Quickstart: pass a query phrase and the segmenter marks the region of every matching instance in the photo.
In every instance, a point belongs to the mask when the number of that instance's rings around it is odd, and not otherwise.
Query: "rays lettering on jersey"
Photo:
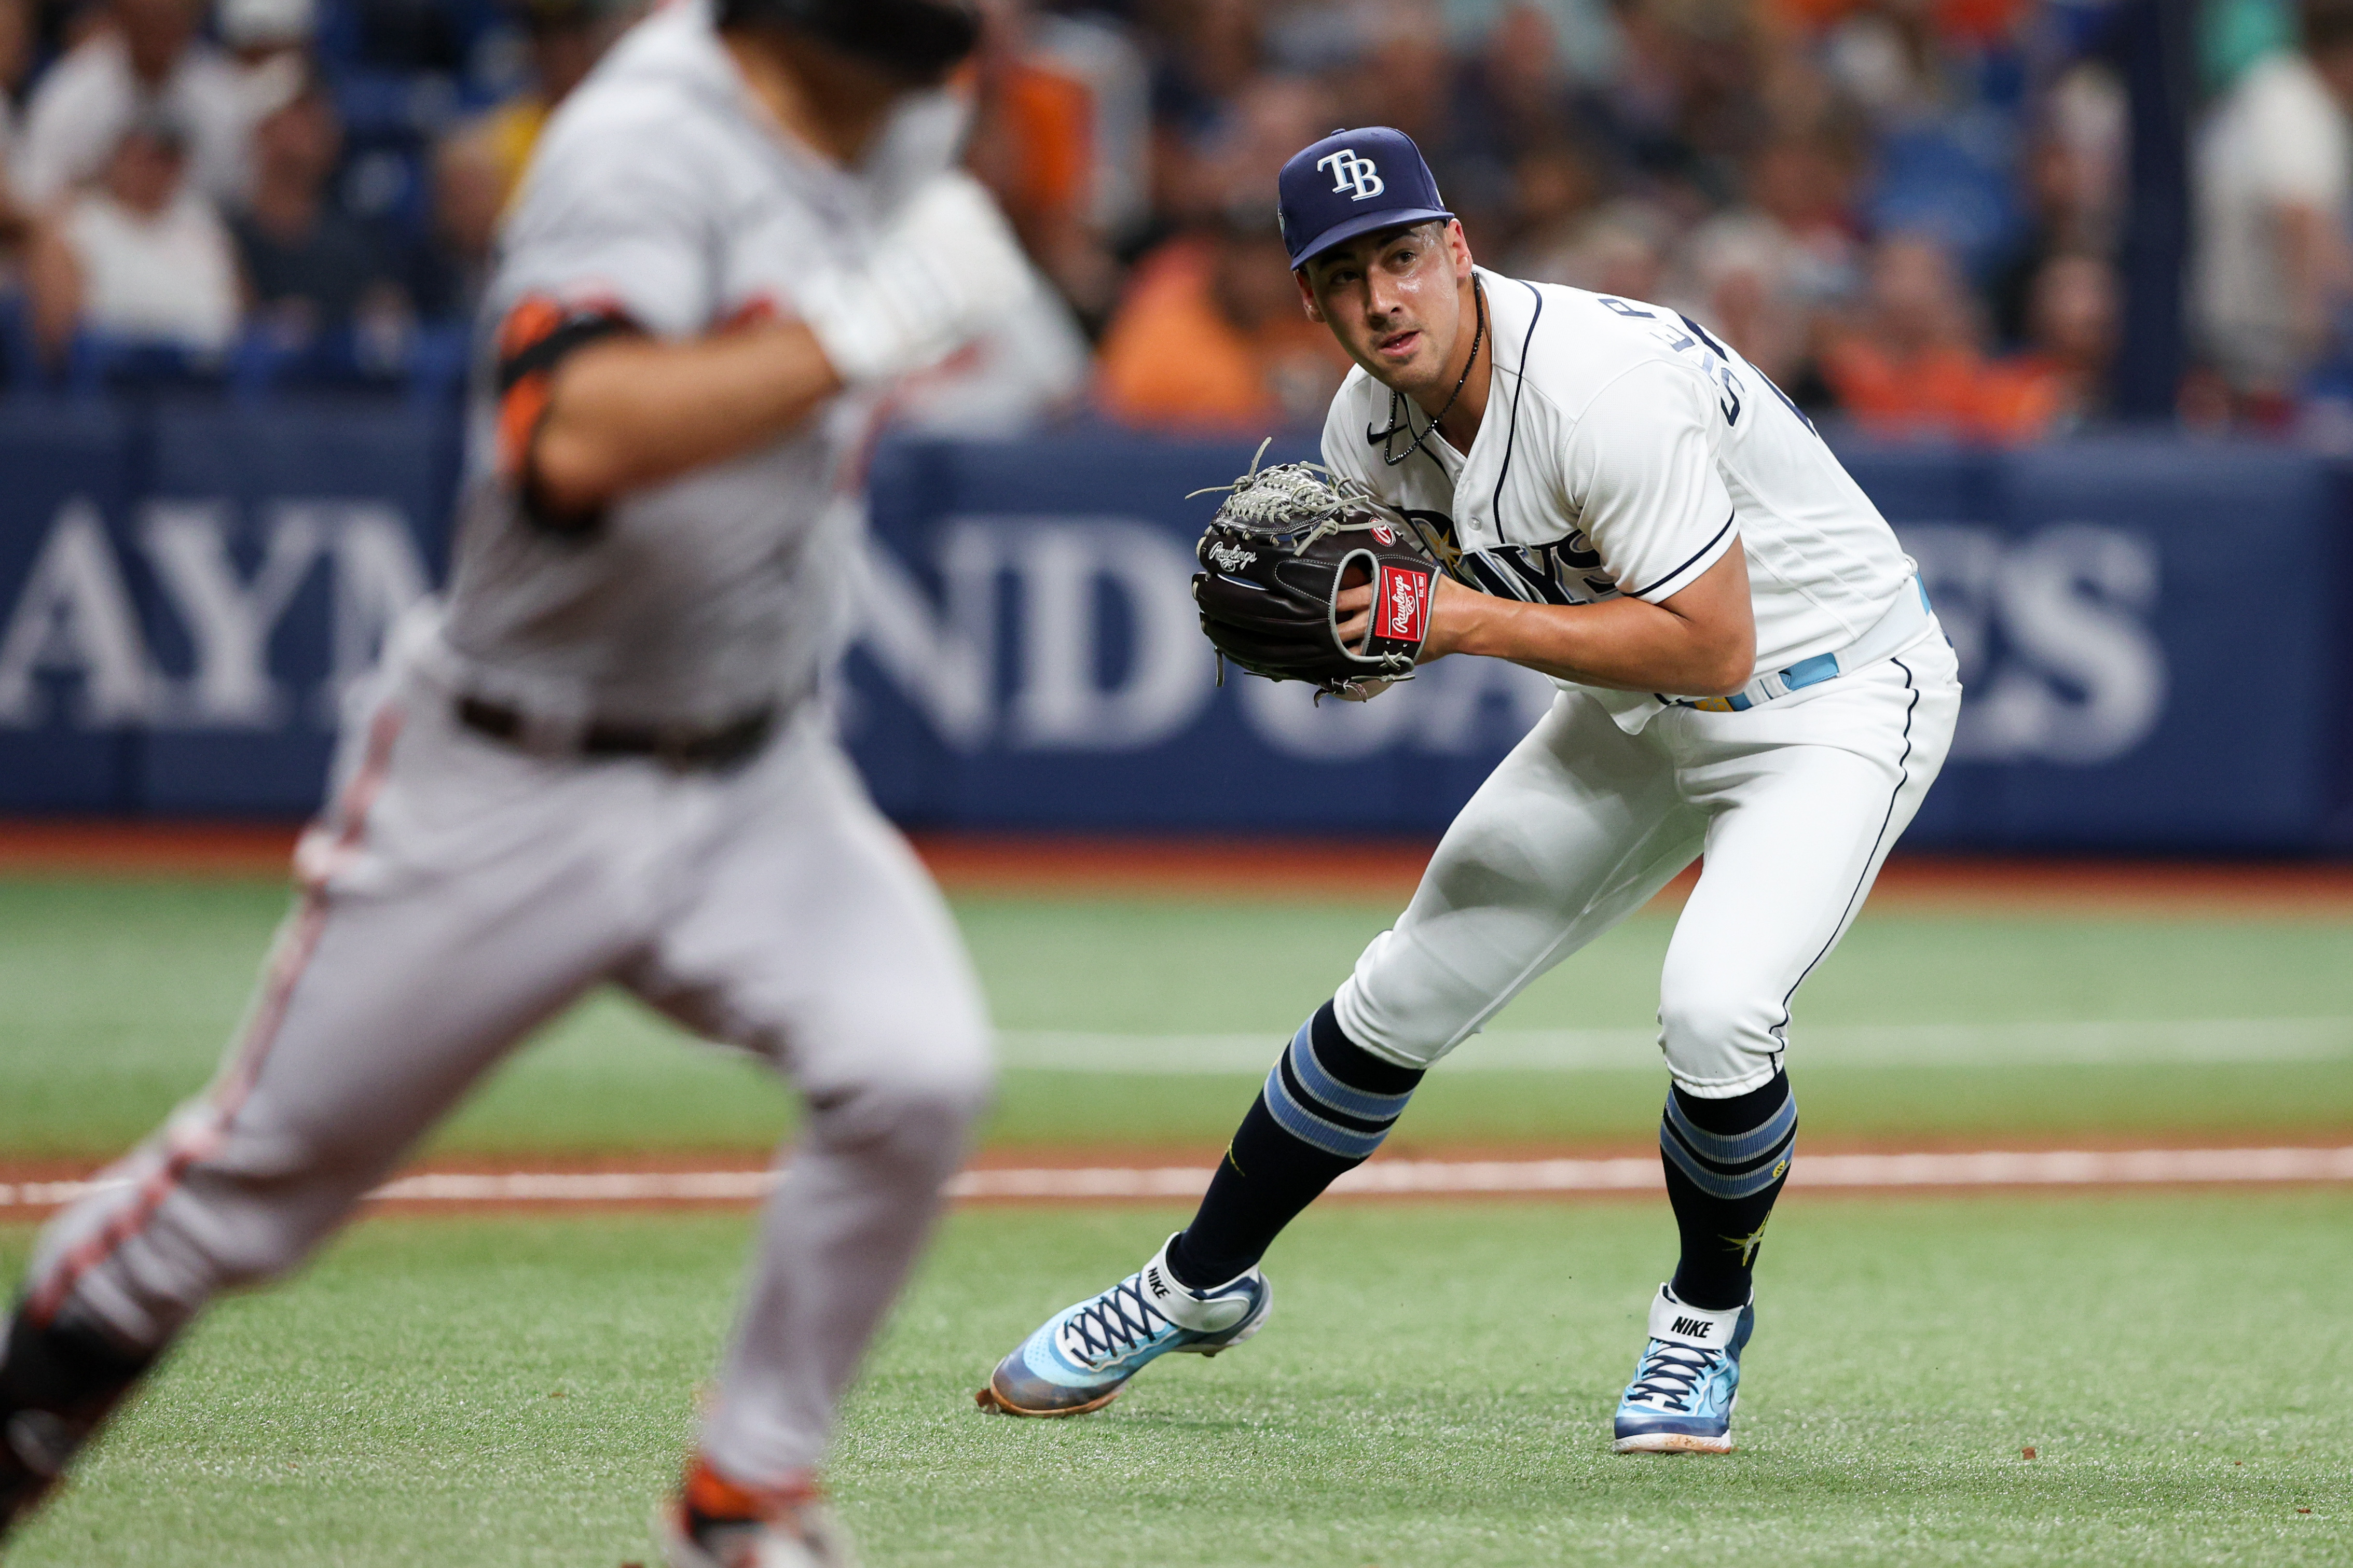
[[[1450,576],[1488,594],[1532,602],[1559,604],[1588,603],[1616,595],[1618,584],[1602,568],[1601,558],[1580,530],[1574,530],[1560,539],[1541,545],[1504,545],[1466,552],[1457,542],[1452,519],[1433,510],[1407,508],[1402,512]]]

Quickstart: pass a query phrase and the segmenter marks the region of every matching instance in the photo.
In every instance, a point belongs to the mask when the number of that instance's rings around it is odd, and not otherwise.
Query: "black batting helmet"
[[[978,39],[979,20],[972,0],[720,0],[719,21],[722,26],[779,26],[804,32],[840,49],[917,79],[934,79],[968,56]]]

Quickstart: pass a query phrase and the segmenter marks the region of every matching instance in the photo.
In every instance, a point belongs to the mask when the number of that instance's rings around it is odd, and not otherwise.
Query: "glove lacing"
[[[1222,492],[1229,498],[1219,506],[1217,521],[1265,531],[1306,528],[1293,547],[1297,555],[1324,537],[1339,530],[1351,507],[1380,506],[1377,497],[1362,482],[1312,462],[1283,463],[1262,470],[1258,466],[1272,439],[1270,436],[1257,449],[1249,469],[1229,485],[1190,491],[1186,499]]]

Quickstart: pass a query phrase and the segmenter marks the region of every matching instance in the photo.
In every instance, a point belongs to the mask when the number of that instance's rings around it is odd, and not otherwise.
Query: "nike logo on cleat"
[[[1687,1317],[1679,1317],[1672,1323],[1671,1332],[1704,1338],[1712,1336],[1714,1326],[1704,1321]]]

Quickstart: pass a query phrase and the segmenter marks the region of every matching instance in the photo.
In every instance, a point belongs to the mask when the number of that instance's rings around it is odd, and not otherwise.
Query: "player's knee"
[[[976,1027],[928,1033],[924,1037],[861,1053],[859,1069],[845,1080],[808,1087],[807,1097],[816,1135],[833,1144],[868,1143],[918,1154],[930,1150],[960,1150],[971,1126],[987,1109],[994,1090],[994,1063],[985,1033]]]
[[[1450,972],[1418,961],[1419,956],[1395,931],[1383,932],[1359,961],[1356,970],[1340,986],[1331,1003],[1336,1021],[1351,1043],[1377,1058],[1401,1067],[1426,1070],[1459,1039],[1482,1005]]]
[[[1718,984],[1693,984],[1669,986],[1662,994],[1660,1010],[1661,1042],[1669,1066],[1678,1081],[1703,1091],[1745,1082],[1761,1071],[1769,1072],[1772,1057],[1780,1045],[1772,1029],[1779,1015],[1770,999],[1753,994],[1744,988]]]
[[[1662,996],[1659,1016],[1662,1042],[1671,1054],[1680,1048],[1694,1048],[1719,1043],[1738,1036],[1747,1026],[1752,1009],[1738,996],[1718,992],[1695,989]]]
[[[951,1055],[935,1057],[893,1084],[889,1090],[894,1114],[904,1122],[959,1136],[988,1109],[995,1090],[995,1061],[984,1037],[977,1037]]]

